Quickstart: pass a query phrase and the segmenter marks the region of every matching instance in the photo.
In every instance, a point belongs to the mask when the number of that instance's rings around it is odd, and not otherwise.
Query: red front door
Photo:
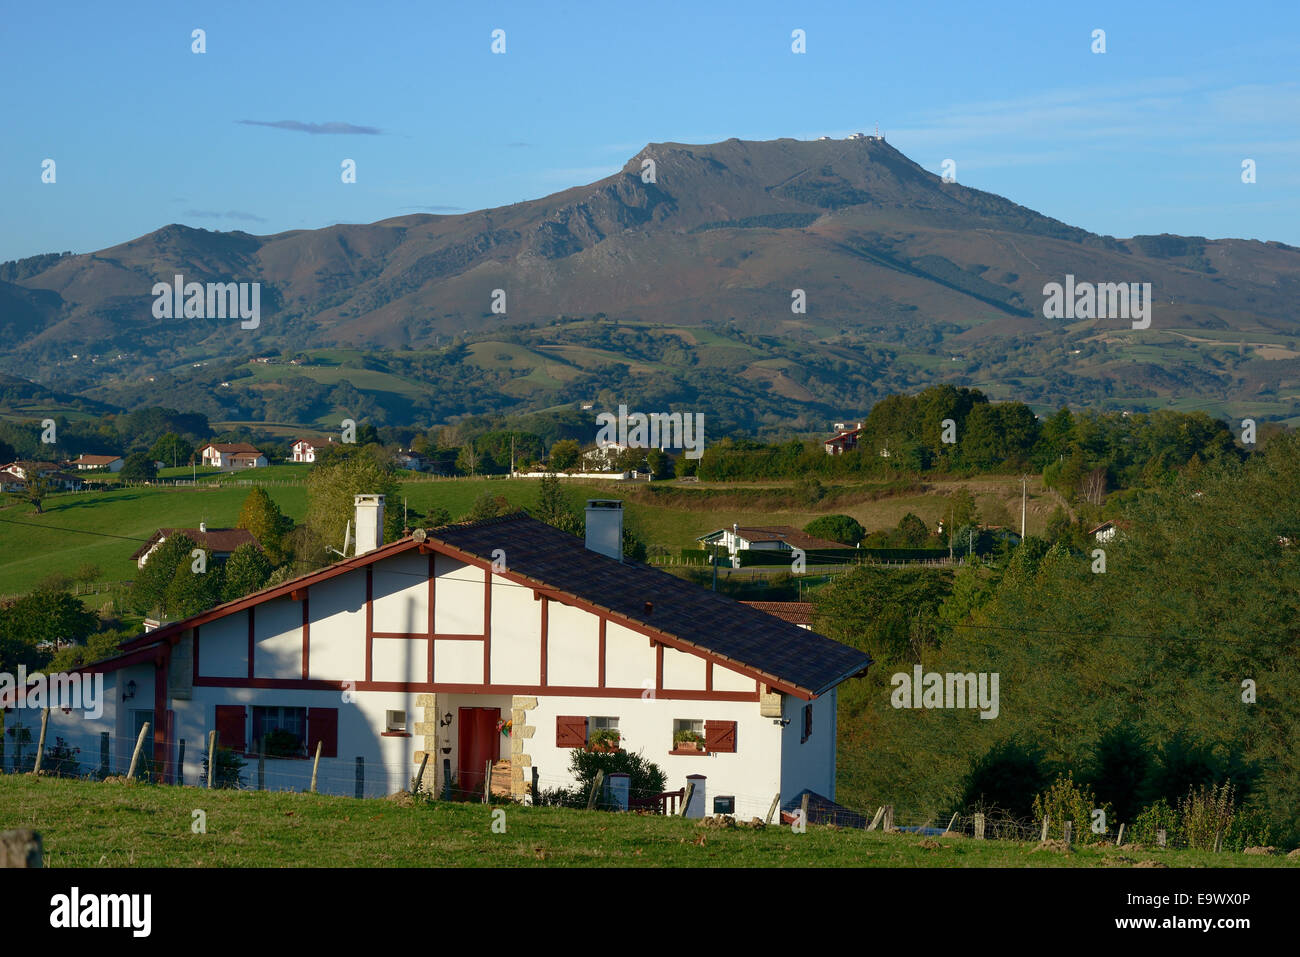
[[[472,707],[460,707],[458,716],[459,754],[458,780],[460,789],[470,795],[481,795],[484,787],[484,775],[487,762],[499,760],[501,735],[496,726],[500,718],[500,708]]]

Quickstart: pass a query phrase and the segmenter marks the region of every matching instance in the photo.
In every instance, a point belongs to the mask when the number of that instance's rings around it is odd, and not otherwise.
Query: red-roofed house
[[[178,768],[178,741],[203,741],[216,729],[222,746],[252,755],[265,736],[277,731],[265,757],[265,787],[303,789],[310,783],[317,746],[321,749],[318,788],[326,793],[380,796],[410,788],[414,777],[433,794],[448,786],[482,794],[487,767],[506,794],[527,801],[535,774],[548,788],[573,782],[570,757],[602,737],[663,766],[673,791],[695,784],[686,814],[698,818],[724,807],[741,817],[766,815],[773,795],[794,796],[806,788],[833,797],[836,767],[837,686],[866,672],[870,656],[649,566],[622,560],[622,503],[588,503],[585,541],[522,514],[428,529],[385,545],[382,495],[356,496],[357,553],[324,569],[159,627],[121,644],[121,655],[79,670],[104,675],[103,717],[59,716],[59,734],[71,745],[96,752],[101,731],[115,735],[114,772],[129,763],[133,728],[148,719],[155,730],[152,757],[164,780],[199,780],[204,749],[188,747]],[[626,808],[636,798],[663,807],[668,797],[611,791],[611,800]],[[23,725],[39,719],[38,709],[25,709]]]
[[[249,531],[242,529],[208,529],[204,522],[197,528],[160,528],[150,537],[149,541],[131,556],[137,561],[137,566],[142,568],[146,563],[150,555],[169,537],[176,534],[183,534],[192,540],[200,547],[211,552],[214,561],[225,561],[235,549],[244,544],[259,544],[256,539]]]
[[[857,448],[859,435],[862,430],[862,426],[859,422],[852,428],[848,428],[842,423],[837,423],[835,427],[836,433],[823,442],[824,450],[831,455],[839,455]]]
[[[255,447],[246,443],[232,443],[216,444],[210,443],[199,449],[203,465],[227,469],[257,467],[267,467],[268,459]]]
[[[74,467],[78,470],[86,470],[106,468],[113,473],[119,472],[125,464],[123,457],[112,455],[97,455],[83,454],[75,460],[65,463],[69,467]]]

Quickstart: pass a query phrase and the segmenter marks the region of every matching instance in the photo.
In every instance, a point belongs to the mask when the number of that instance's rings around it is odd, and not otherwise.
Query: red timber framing
[[[309,679],[310,635],[309,588],[345,572],[366,569],[365,679],[350,683],[355,690],[411,693],[532,694],[619,698],[641,697],[645,688],[611,688],[607,686],[607,626],[611,622],[648,638],[656,650],[655,697],[667,699],[757,702],[762,685],[806,701],[816,697],[807,689],[801,688],[633,619],[510,570],[494,572],[490,561],[442,542],[405,540],[340,563],[316,574],[225,605],[126,643],[124,649],[162,643],[174,645],[188,627],[194,634],[194,686],[203,687],[315,690],[343,690],[343,680]],[[538,599],[541,636],[541,667],[538,685],[493,684],[491,680],[492,582],[494,575],[514,584],[532,589]],[[414,633],[374,632],[373,562],[414,549],[428,557],[428,630]],[[598,672],[596,686],[557,686],[547,683],[550,605],[552,601],[581,609],[598,617]],[[263,601],[285,596],[302,601],[303,678],[261,678],[254,676],[254,607]],[[482,634],[439,634],[434,631],[437,589],[435,563],[437,554],[480,568],[484,574],[484,629]],[[241,610],[249,611],[249,676],[242,678],[201,676],[199,661],[199,631],[202,624]],[[420,682],[375,681],[373,670],[373,641],[379,638],[428,641],[427,680]],[[451,640],[483,641],[483,683],[451,683],[434,681],[436,642]],[[665,689],[663,678],[663,648],[667,646],[705,660],[705,690]],[[748,676],[755,681],[754,691],[721,691],[714,688],[714,665]]]

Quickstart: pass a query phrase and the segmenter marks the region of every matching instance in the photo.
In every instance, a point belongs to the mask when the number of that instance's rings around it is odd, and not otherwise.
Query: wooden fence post
[[[144,722],[137,739],[127,776],[128,780],[134,780],[137,768],[139,757],[143,747],[144,741],[150,726],[150,722]]]
[[[540,773],[537,765],[531,765],[531,788],[530,795],[532,804],[536,805],[538,801],[540,789]]]
[[[423,777],[428,761],[428,752],[426,751],[422,758],[419,769],[412,785],[411,792],[413,795],[419,792],[423,787]],[[319,750],[320,742],[318,742],[318,754]],[[313,780],[314,782],[315,772],[313,772]]]
[[[688,807],[692,798],[695,785],[693,780],[688,780],[685,789],[680,814],[680,816],[686,817]]]
[[[976,840],[985,840],[985,815],[977,812],[974,816],[974,836]]]
[[[594,809],[597,796],[603,783],[604,775],[603,770],[598,770],[596,777],[595,777],[588,801],[587,810]]]
[[[1122,846],[1125,827],[1125,823],[1121,823],[1119,826],[1118,832],[1115,844],[1116,847]]]
[[[43,760],[50,710],[48,706],[42,712],[41,726],[33,773],[39,774]]]
[[[1162,848],[1166,846],[1166,830],[1162,828],[1157,831],[1157,840],[1158,846],[1162,847]]]
[[[879,807],[866,831],[874,831],[876,827],[880,824],[885,812],[884,806]]]
[[[765,825],[770,825],[779,804],[780,792],[778,791],[775,795],[767,813],[765,820]]]
[[[1047,841],[1049,829],[1049,817],[1044,816],[1041,829],[1040,842],[1044,843]]]
[[[956,823],[960,814],[954,813],[947,828],[946,827],[945,833],[953,833],[953,828]]]
[[[317,793],[317,779],[319,763],[322,751],[323,740],[318,740],[313,765],[310,787],[310,793]]]
[[[257,791],[265,790],[265,765],[266,737],[264,734],[259,743],[259,748],[257,768]]]
[[[185,738],[180,738],[178,744],[178,752],[176,782],[178,786],[184,786],[184,767],[185,745]]]
[[[110,770],[110,732],[101,732],[100,737],[100,773],[101,777],[108,777]]]
[[[485,777],[482,803],[486,804],[490,804],[491,773],[492,775],[492,763],[491,759],[487,759],[485,763]]]
[[[212,789],[214,785],[214,781],[216,765],[216,754],[218,743],[218,732],[214,730],[209,732],[208,764],[207,779],[207,788]]]
[[[890,832],[894,830],[894,809],[893,805],[885,805],[882,829],[885,832]]]
[[[1218,829],[1215,834],[1214,853],[1220,853],[1222,849],[1223,833],[1223,829]]]
[[[1064,842],[1068,847],[1072,842],[1072,821],[1067,819],[1064,823],[1063,835],[1064,837]]]
[[[808,825],[808,814],[809,794],[806,790],[802,796],[800,808],[800,823],[805,829]]]
[[[355,768],[355,797],[360,800],[364,795],[364,756],[357,756]]]

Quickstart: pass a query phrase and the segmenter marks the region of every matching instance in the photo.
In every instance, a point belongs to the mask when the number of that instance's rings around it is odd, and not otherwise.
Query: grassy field
[[[223,476],[221,485],[138,487],[53,495],[46,500],[42,515],[23,503],[0,507],[0,595],[21,594],[52,573],[71,575],[87,563],[100,569],[99,581],[129,581],[136,571],[131,556],[159,527],[232,527],[251,488],[236,483],[270,480],[267,491],[285,513],[300,522],[306,514],[306,484],[276,484],[304,481],[312,466],[292,464]],[[647,543],[675,549],[695,546],[696,537],[733,524],[803,526],[820,515],[838,511],[854,516],[869,530],[893,527],[911,510],[932,526],[944,516],[944,497],[961,484],[969,488],[983,510],[997,502],[1019,522],[1019,481],[1015,476],[986,476],[971,480],[934,482],[923,493],[872,497],[879,488],[867,484],[835,486],[834,496],[812,508],[765,505],[752,493],[765,490],[781,501],[786,487],[778,485],[727,485],[703,483],[680,487],[682,492],[659,500],[642,486],[631,487],[610,482],[566,481],[563,487],[572,504],[579,509],[590,496],[626,499],[627,524]],[[536,480],[470,478],[429,480],[412,476],[401,483],[400,495],[387,507],[401,509],[404,503],[425,514],[434,507],[444,507],[456,520],[465,515],[484,490],[503,497],[514,507],[528,507],[536,502],[539,484]],[[1040,531],[1056,502],[1033,481],[1030,488],[1029,530]]]
[[[1041,848],[1034,844],[951,837],[933,838],[813,826],[797,835],[788,827],[718,829],[683,819],[550,808],[415,802],[408,798],[367,800],[286,792],[240,792],[5,775],[0,778],[0,830],[26,826],[41,832],[48,867],[209,867],[452,866],[477,867],[563,866],[710,867],[1078,867],[1153,866],[1279,867],[1296,863],[1277,856],[1103,847]],[[206,833],[192,833],[196,809],[206,814]],[[505,833],[493,833],[493,811],[504,810]]]

